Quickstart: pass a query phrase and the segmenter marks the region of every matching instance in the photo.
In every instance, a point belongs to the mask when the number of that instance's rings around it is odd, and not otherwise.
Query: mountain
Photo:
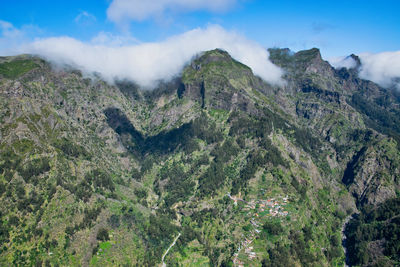
[[[28,55],[0,58],[0,216],[0,265],[5,266],[33,265],[38,266],[157,266],[164,262],[169,266],[236,266],[242,264],[249,266],[342,266],[346,259],[342,245],[342,229],[350,215],[354,217],[345,231],[350,254],[347,261],[354,265],[399,264],[399,240],[396,236],[398,209],[390,210],[400,197],[400,162],[399,93],[358,77],[358,68],[336,70],[323,60],[318,48],[294,53],[287,49],[270,49],[270,60],[284,70],[284,86],[273,86],[254,75],[250,68],[235,60],[226,52],[218,49],[205,52],[192,60],[183,70],[180,76],[169,82],[161,82],[155,90],[143,90],[130,81],[120,80],[111,85],[96,76],[88,78],[75,68],[56,68],[43,59]],[[354,233],[370,229],[377,234],[367,236]]]

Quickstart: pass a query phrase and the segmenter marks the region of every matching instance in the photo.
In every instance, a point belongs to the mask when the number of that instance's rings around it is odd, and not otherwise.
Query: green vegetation
[[[78,145],[64,137],[60,138],[59,138],[55,141],[54,146],[59,149],[66,155],[75,158],[81,157],[86,159],[89,160],[91,159],[91,156],[86,150],[83,146]]]
[[[161,82],[155,90],[144,91],[130,81],[117,81],[114,87],[98,79],[84,79],[79,72],[72,70],[57,72],[47,68],[39,68],[19,81],[25,94],[9,94],[15,84],[4,79],[16,79],[36,66],[17,58],[2,59],[0,77],[4,95],[0,97],[0,266],[158,266],[162,256],[180,233],[164,260],[169,266],[342,266],[345,260],[341,242],[341,229],[346,216],[359,208],[362,213],[349,224],[348,240],[355,240],[354,255],[368,263],[397,263],[398,246],[397,228],[397,203],[393,200],[376,207],[378,203],[399,194],[399,151],[394,140],[384,135],[384,128],[395,132],[396,94],[389,94],[384,97],[366,82],[360,92],[362,100],[353,105],[358,112],[348,106],[342,99],[350,99],[352,91],[344,86],[352,82],[323,62],[317,49],[295,53],[285,50],[270,50],[271,60],[285,68],[287,83],[283,88],[270,85],[253,75],[249,68],[231,58],[228,53],[217,49],[202,54],[185,67],[181,76],[169,82]],[[366,259],[364,255],[379,245],[383,253]],[[368,118],[381,126],[371,130]],[[386,111],[390,112],[386,120],[380,117]]]
[[[369,100],[363,93],[355,93],[351,99],[351,103],[361,114],[365,114],[366,118],[366,122],[368,126],[378,131],[393,137],[397,142],[400,147],[400,110],[395,106],[398,106],[398,102],[396,103],[392,103],[388,94],[381,97],[373,100]]]
[[[174,162],[169,166],[165,165],[160,171],[159,176],[160,174],[160,180],[168,179],[168,183],[165,187],[165,191],[168,193],[164,200],[166,207],[171,207],[174,203],[187,200],[189,196],[193,193],[193,191],[195,184],[192,180],[189,173],[185,173],[183,166],[178,163]]]
[[[108,230],[104,228],[102,228],[98,231],[97,235],[97,239],[102,241],[106,241],[109,240],[110,237],[109,236]]]
[[[385,266],[395,266],[400,264],[400,207],[400,198],[395,198],[386,201],[377,207],[370,205],[364,206],[361,210],[360,214],[357,214],[349,223],[346,228],[346,246],[349,252],[348,263],[354,266],[364,265]]]
[[[40,158],[38,159],[34,159],[26,164],[25,163],[23,168],[21,165],[17,168],[18,173],[22,176],[25,181],[26,182],[27,182],[36,176],[49,171],[50,170],[49,159],[47,158]]]
[[[38,64],[33,61],[34,60],[26,59],[19,59],[8,62],[5,62],[0,64],[0,75],[1,75],[6,78],[11,79],[15,79],[33,69],[38,67]]]

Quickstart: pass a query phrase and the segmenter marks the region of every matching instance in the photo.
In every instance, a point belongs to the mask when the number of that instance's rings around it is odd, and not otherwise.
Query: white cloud
[[[188,12],[198,10],[206,10],[214,12],[220,12],[230,8],[238,1],[236,0],[113,0],[107,11],[107,15],[110,20],[117,23],[121,23],[125,21],[134,20],[141,21],[153,17],[162,15],[165,11],[184,12]]]
[[[362,64],[361,69],[359,74],[361,78],[370,80],[379,84],[384,87],[388,87],[394,85],[396,82],[398,88],[400,86],[399,82],[400,74],[400,51],[395,51],[393,52],[385,52],[373,54],[369,53],[360,54],[360,59]]]
[[[157,43],[145,43],[128,46],[115,47],[82,42],[72,38],[66,37],[49,38],[35,41],[22,47],[22,51],[40,55],[52,61],[74,65],[87,73],[98,72],[108,81],[112,82],[114,78],[133,80],[143,87],[152,87],[161,79],[168,80],[179,74],[185,64],[191,60],[193,56],[201,52],[218,48],[224,49],[237,60],[251,67],[254,72],[266,81],[278,85],[282,84],[281,76],[283,71],[270,62],[268,51],[257,43],[247,40],[243,36],[225,30],[219,26],[210,26],[204,30],[199,28],[171,37],[164,41]]]
[[[359,73],[359,77],[363,79],[370,80],[378,84],[383,87],[388,87],[395,86],[400,89],[400,51],[394,51],[392,52],[385,52],[373,54],[374,53],[363,53],[359,55],[361,65]],[[329,63],[336,68],[340,68],[344,67],[349,69],[350,68],[356,67],[357,63],[352,57],[348,56],[349,57],[340,57],[332,58],[328,59]]]
[[[96,21],[96,17],[88,12],[86,11],[82,11],[74,18],[75,23],[80,24],[88,24]]]
[[[116,35],[110,32],[108,32],[100,31],[96,36],[91,39],[91,43],[95,45],[101,45],[113,47],[118,47],[135,44],[139,44],[141,42],[128,33],[123,35]]]
[[[6,21],[0,20],[0,27],[1,35],[3,38],[7,38],[11,39],[20,37],[22,34],[22,32],[16,28],[10,23]]]
[[[22,44],[28,42],[32,40],[33,36],[38,35],[40,36],[43,32],[39,27],[32,25],[24,25],[20,28],[16,28],[12,23],[6,21],[0,20],[0,55],[13,55],[22,52],[17,49]]]
[[[338,69],[342,68],[346,68],[348,69],[353,68],[357,66],[357,63],[352,57],[348,56],[346,57],[339,57],[329,58],[328,60],[331,65],[335,68]]]

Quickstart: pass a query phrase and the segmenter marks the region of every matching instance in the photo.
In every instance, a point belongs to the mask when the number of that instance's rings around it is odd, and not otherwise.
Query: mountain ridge
[[[336,265],[345,261],[340,242],[341,224],[346,216],[369,205],[377,206],[399,196],[400,188],[398,129],[394,126],[399,100],[395,93],[359,78],[355,69],[335,69],[323,60],[318,48],[294,53],[284,49],[270,49],[270,60],[285,70],[285,84],[280,87],[268,84],[253,74],[250,68],[234,60],[224,51],[217,49],[203,53],[186,66],[179,77],[151,91],[144,91],[129,81],[118,81],[112,86],[101,80],[84,78],[80,72],[72,69],[52,69],[49,63],[39,58],[26,56],[0,59],[1,137],[0,196],[4,205],[1,209],[3,247],[1,247],[1,264],[117,265],[130,264],[153,266],[161,262],[161,256],[178,233],[183,234],[165,260],[167,264],[191,264],[228,265],[238,259],[248,265]],[[255,258],[250,257],[251,253],[238,249],[244,237],[253,237]],[[386,121],[369,112],[370,107],[390,115]],[[266,208],[267,200],[276,199],[282,209]],[[227,196],[227,192],[244,200],[235,202]]]

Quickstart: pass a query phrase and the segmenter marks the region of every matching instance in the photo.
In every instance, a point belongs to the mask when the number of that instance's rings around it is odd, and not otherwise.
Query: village
[[[239,259],[240,254],[244,256],[249,260],[254,260],[257,256],[256,252],[253,251],[254,247],[251,245],[258,235],[262,230],[262,225],[259,220],[265,217],[283,217],[288,216],[289,212],[284,209],[288,202],[288,196],[284,197],[280,197],[272,198],[264,200],[254,200],[246,201],[241,198],[240,192],[238,196],[231,196],[228,192],[227,196],[234,201],[234,205],[237,206],[239,201],[245,204],[243,211],[248,211],[248,215],[252,214],[250,221],[252,228],[247,236],[243,235],[243,239],[240,243],[237,251],[234,255],[233,262],[234,266],[243,267],[244,265],[244,261]]]

